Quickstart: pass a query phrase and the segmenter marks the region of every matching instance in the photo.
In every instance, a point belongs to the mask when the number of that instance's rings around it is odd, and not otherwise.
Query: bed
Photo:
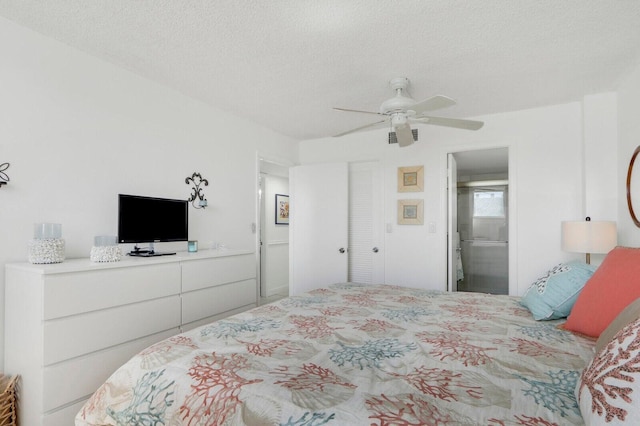
[[[256,308],[167,339],[140,352],[118,370],[88,400],[76,417],[76,425],[287,425],[421,425],[425,424],[548,425],[584,424],[574,392],[581,373],[594,356],[595,341],[557,327],[565,320],[535,321],[528,309],[519,304],[519,298],[475,293],[448,293],[385,285],[343,284],[336,284]]]

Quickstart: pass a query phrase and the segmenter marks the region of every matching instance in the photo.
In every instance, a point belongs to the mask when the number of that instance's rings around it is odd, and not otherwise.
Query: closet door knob
[[[340,248],[338,251],[342,254],[343,253],[345,253],[345,249],[344,248]]]
[[[375,247],[371,250],[375,253],[378,253],[379,250],[378,247]]]

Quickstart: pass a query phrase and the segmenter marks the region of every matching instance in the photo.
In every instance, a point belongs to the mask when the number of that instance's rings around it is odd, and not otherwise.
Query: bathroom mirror
[[[634,223],[638,227],[640,227],[640,222],[636,215],[636,211],[640,212],[640,194],[638,194],[637,189],[640,188],[640,172],[633,173],[634,165],[636,158],[640,152],[640,145],[635,150],[631,158],[628,169],[626,183],[627,202],[630,215]],[[636,188],[635,202],[632,198],[632,188]]]

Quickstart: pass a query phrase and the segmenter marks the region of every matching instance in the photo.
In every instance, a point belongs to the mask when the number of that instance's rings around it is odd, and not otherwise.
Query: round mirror
[[[635,150],[631,158],[628,170],[626,182],[627,202],[629,211],[632,219],[636,226],[640,227],[640,222],[637,217],[635,213],[634,206],[632,199],[631,190],[632,184],[636,189],[640,183],[640,177],[639,173],[634,179],[633,173],[633,169],[636,158],[640,152],[640,145]]]

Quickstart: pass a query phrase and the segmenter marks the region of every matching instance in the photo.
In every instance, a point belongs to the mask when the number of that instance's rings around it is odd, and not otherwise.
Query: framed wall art
[[[413,166],[409,167],[398,167],[398,192],[422,192],[424,187],[424,170],[423,166]]]
[[[423,200],[411,199],[405,200],[398,200],[398,225],[422,225],[424,213]]]
[[[289,196],[281,194],[275,194],[275,225],[289,225]]]

